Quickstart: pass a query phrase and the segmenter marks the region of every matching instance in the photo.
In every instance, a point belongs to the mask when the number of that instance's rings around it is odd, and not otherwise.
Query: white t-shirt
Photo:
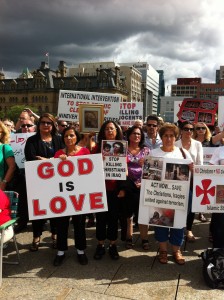
[[[160,157],[173,158],[177,158],[179,159],[184,158],[182,153],[179,147],[175,147],[173,151],[171,152],[166,152],[164,151],[160,148],[154,149],[150,151],[150,156]],[[189,153],[186,149],[183,149],[184,152],[186,156],[186,159],[188,159],[192,161],[193,163],[193,161],[190,154]]]
[[[219,146],[221,147],[215,148],[215,150],[210,161],[209,162],[210,164],[215,165],[224,165],[224,146]]]

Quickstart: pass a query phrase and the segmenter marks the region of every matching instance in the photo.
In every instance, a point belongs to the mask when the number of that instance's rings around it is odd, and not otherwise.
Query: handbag
[[[15,162],[16,168],[14,172],[13,177],[6,185],[6,191],[16,191],[18,186],[20,183],[21,177],[23,176],[17,164]],[[4,176],[7,170],[5,155],[5,145],[3,145],[3,152],[4,168]]]

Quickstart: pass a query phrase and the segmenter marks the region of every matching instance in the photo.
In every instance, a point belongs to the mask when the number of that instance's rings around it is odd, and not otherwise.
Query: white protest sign
[[[195,212],[221,213],[224,213],[224,166],[209,165],[205,166],[195,166],[194,171],[193,199],[192,204],[192,211]]]
[[[57,113],[58,118],[68,121],[78,121],[79,116],[78,112],[78,108],[80,103],[87,104],[104,104],[104,121],[110,120],[117,121],[119,120],[119,111],[120,107],[121,95],[117,94],[112,94],[92,92],[78,91],[64,90],[60,90],[59,96],[58,109],[58,115]]]
[[[205,165],[209,165],[209,161],[210,161],[212,156],[214,152],[214,149],[216,148],[212,147],[203,147],[203,164]]]
[[[24,164],[25,160],[25,156],[24,151],[25,145],[28,138],[33,135],[37,133],[33,132],[31,133],[14,133],[10,135],[10,144],[14,153],[15,159],[16,162],[19,168],[25,168]]]
[[[101,152],[104,158],[103,160],[104,170],[105,179],[114,180],[112,179],[121,180],[126,180],[127,162],[127,141],[113,140],[103,140],[102,143],[102,147]]]
[[[26,162],[25,163],[25,167],[27,191],[28,200],[29,218],[30,220],[50,218],[98,212],[107,211],[107,202],[104,177],[102,156],[100,153],[87,156],[80,156],[70,157],[66,160],[56,159],[50,159]]]
[[[121,127],[122,126],[133,126],[135,121],[135,120],[139,119],[143,121],[143,103],[141,102],[121,102],[120,105],[120,116],[119,118]]]
[[[189,164],[190,164],[192,160],[184,159],[165,158],[146,156],[143,168],[143,177],[141,185],[139,212],[139,216],[138,220],[139,224],[145,224],[154,226],[158,226],[178,228],[182,228],[186,226],[186,222],[189,190],[190,178]]]

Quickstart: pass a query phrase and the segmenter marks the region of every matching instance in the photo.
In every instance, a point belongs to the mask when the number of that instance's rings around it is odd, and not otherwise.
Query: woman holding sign
[[[57,127],[55,118],[50,113],[44,113],[40,118],[37,127],[37,133],[27,139],[26,145],[24,150],[25,154],[26,161],[43,160],[53,158],[56,151],[64,147],[61,138],[57,133]],[[30,251],[34,252],[38,250],[40,243],[40,238],[42,234],[43,228],[45,222],[44,218],[39,220],[32,220],[33,236],[33,241],[30,247]],[[56,248],[56,228],[55,219],[50,219],[50,224],[52,236],[53,248]]]
[[[70,156],[74,156],[87,155],[91,153],[87,148],[79,146],[78,144],[81,138],[75,126],[69,126],[64,129],[62,135],[62,139],[66,147],[56,152],[54,157],[64,160],[68,159]],[[73,215],[72,218],[74,229],[74,234],[75,246],[77,250],[77,256],[78,262],[82,265],[87,265],[88,261],[87,257],[84,251],[86,247],[85,217],[85,215]],[[61,265],[65,257],[64,251],[68,249],[68,243],[67,245],[69,222],[70,216],[64,216],[56,219],[57,235],[57,246],[58,252],[54,260],[54,266],[58,266]]]
[[[105,253],[105,248],[104,243],[107,238],[110,242],[109,249],[109,253],[112,259],[117,260],[119,256],[117,249],[116,242],[118,235],[118,228],[119,206],[119,197],[123,197],[122,191],[119,192],[118,185],[118,181],[114,180],[105,180],[106,186],[108,208],[108,212],[100,212],[96,213],[96,237],[98,241],[98,244],[94,255],[94,259],[98,260],[102,258]],[[123,135],[120,127],[113,121],[106,121],[102,125],[98,135],[98,143],[92,152],[95,153],[101,153],[102,141],[105,140],[122,140]]]
[[[167,241],[169,241],[172,246],[173,256],[174,259],[177,264],[181,265],[185,264],[185,260],[182,254],[180,249],[182,245],[184,236],[184,229],[173,228],[165,227],[155,227],[155,237],[159,244],[159,254],[158,258],[160,263],[165,264],[168,262],[167,253]],[[180,148],[175,146],[175,141],[178,136],[179,132],[178,128],[174,125],[169,123],[167,125],[166,123],[160,128],[159,133],[160,137],[162,140],[162,144],[163,146],[157,149],[151,150],[150,156],[155,157],[161,157],[179,159],[184,159],[183,154]],[[183,150],[186,158],[192,160],[190,155],[184,148]],[[193,167],[193,162],[189,167],[192,169]]]

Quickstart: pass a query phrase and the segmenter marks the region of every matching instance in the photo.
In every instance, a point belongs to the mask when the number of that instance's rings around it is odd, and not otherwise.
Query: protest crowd
[[[16,233],[26,231],[28,222],[32,222],[33,239],[30,243],[30,250],[34,255],[38,255],[38,250],[41,245],[41,237],[47,219],[49,219],[52,242],[52,246],[57,252],[51,263],[56,267],[62,265],[66,255],[69,225],[74,227],[74,242],[78,264],[87,265],[89,259],[85,253],[86,245],[86,227],[95,227],[96,239],[96,247],[93,259],[101,260],[107,251],[107,239],[108,241],[108,252],[112,260],[120,259],[116,241],[121,238],[126,249],[133,249],[133,227],[139,229],[141,239],[142,251],[150,251],[148,232],[149,226],[153,226],[156,240],[159,246],[158,253],[158,261],[162,264],[168,263],[168,241],[171,245],[173,259],[179,265],[185,264],[185,259],[182,253],[181,248],[185,239],[191,243],[196,243],[193,226],[195,216],[202,222],[207,222],[206,214],[192,211],[193,175],[195,165],[203,165],[203,148],[210,147],[214,148],[209,164],[214,165],[224,164],[224,132],[215,128],[210,128],[203,122],[194,123],[187,121],[174,124],[163,122],[162,118],[154,115],[149,115],[145,122],[136,119],[131,126],[122,126],[117,122],[110,120],[104,121],[97,133],[93,132],[86,133],[80,132],[79,122],[62,120],[48,113],[44,113],[38,117],[30,108],[21,112],[16,123],[7,118],[0,121],[0,188],[2,192],[12,189],[19,193],[19,217],[14,229]],[[17,170],[14,152],[10,144],[10,138],[22,133],[27,134],[27,138],[23,154],[27,163],[39,161],[53,163],[54,159],[58,159],[70,168],[69,158],[78,156],[90,159],[92,155],[101,154],[104,166],[115,166],[119,174],[118,165],[124,177],[122,181],[117,174],[117,179],[112,176],[113,172],[105,178],[105,188],[107,209],[96,212],[92,211],[84,214],[65,215],[46,218],[35,218],[29,219],[28,204],[29,199],[26,186],[28,181],[24,168],[20,169],[19,176],[13,186],[9,186]],[[160,180],[160,159],[173,159],[181,162],[177,167],[174,163],[167,171],[166,179],[188,182],[186,212],[183,227],[175,225],[174,209],[158,210],[154,209],[153,213],[145,217],[141,190],[144,180]],[[224,213],[211,213],[208,247],[224,248]],[[0,225],[7,219],[4,211],[8,210],[7,215],[9,216],[9,204],[1,192],[0,197]],[[184,166],[180,165],[187,160],[188,174],[184,170]],[[73,183],[69,181],[66,189],[72,191]],[[75,199],[77,207],[81,202],[82,197],[80,193],[79,200]],[[154,193],[165,193],[153,187]],[[146,222],[141,220],[147,218]],[[61,189],[65,187],[61,185]]]

